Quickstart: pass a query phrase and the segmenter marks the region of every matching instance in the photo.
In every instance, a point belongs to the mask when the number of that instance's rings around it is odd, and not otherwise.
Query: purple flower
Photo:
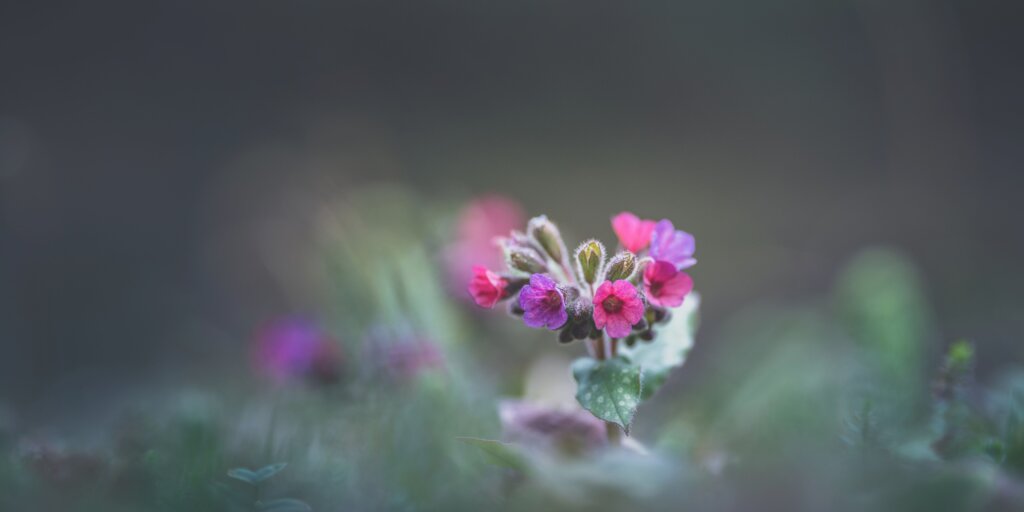
[[[320,383],[332,383],[338,379],[342,359],[336,344],[317,324],[298,317],[286,317],[271,322],[263,327],[257,332],[253,349],[253,361],[257,371],[280,383],[305,379]]]
[[[533,274],[530,278],[530,283],[522,288],[519,298],[520,307],[525,311],[523,317],[525,322],[528,326],[536,328],[546,327],[552,330],[557,330],[567,322],[568,315],[564,306],[564,294],[558,287],[556,282],[546,275],[542,274]]]
[[[697,261],[693,257],[695,250],[695,238],[690,234],[681,230],[676,230],[670,220],[664,219],[657,223],[651,238],[650,256],[654,259],[660,261],[666,261],[673,264],[679,269],[683,269],[693,266]]]

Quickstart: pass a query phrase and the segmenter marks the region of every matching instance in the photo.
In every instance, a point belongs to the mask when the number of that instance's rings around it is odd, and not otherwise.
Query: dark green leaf
[[[619,425],[628,431],[629,426],[634,416],[641,397],[641,368],[621,358],[599,361],[589,358],[580,358],[573,365],[573,373],[577,383],[577,401],[587,410],[599,418]]]

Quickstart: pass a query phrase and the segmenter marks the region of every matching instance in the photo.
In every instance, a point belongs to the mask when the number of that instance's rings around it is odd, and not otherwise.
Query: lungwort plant
[[[609,440],[619,439],[619,427],[628,433],[639,403],[648,398],[662,385],[671,369],[681,365],[692,343],[698,299],[693,291],[693,280],[684,270],[694,265],[695,239],[689,233],[676,229],[670,220],[643,220],[626,211],[611,218],[621,249],[612,256],[598,239],[586,240],[570,254],[557,226],[544,215],[530,219],[525,233],[516,231],[498,241],[504,252],[506,269],[495,271],[478,265],[467,288],[478,306],[490,308],[507,299],[509,313],[521,317],[526,326],[557,331],[560,343],[584,342],[588,356],[575,360],[572,369],[577,385],[576,399],[582,407],[607,424]]]

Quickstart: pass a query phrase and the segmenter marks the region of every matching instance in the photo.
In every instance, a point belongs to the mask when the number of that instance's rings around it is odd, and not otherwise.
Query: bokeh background
[[[622,210],[673,221],[697,236],[699,265],[692,272],[702,296],[700,333],[689,361],[638,424],[641,434],[700,396],[703,383],[754,364],[766,348],[740,343],[751,317],[779,310],[830,310],[843,296],[842,274],[851,262],[891,262],[912,286],[915,346],[922,375],[941,366],[946,347],[961,337],[975,343],[978,381],[990,380],[1023,357],[1024,289],[1020,162],[1024,161],[1024,36],[1020,6],[1004,1],[907,0],[663,2],[303,2],[64,3],[3,2],[0,13],[0,406],[17,431],[98,444],[111,419],[135,403],[152,407],[183,389],[238,391],[251,378],[250,347],[262,324],[287,315],[312,316],[336,339],[363,339],[376,323],[397,324],[380,299],[359,299],[359,293],[387,283],[330,277],[316,262],[341,261],[342,273],[372,275],[407,243],[422,244],[419,262],[434,275],[465,202],[492,193],[518,201],[526,215],[546,213],[559,223],[570,244],[592,235],[613,242],[608,217]],[[467,307],[446,287],[422,300],[442,299],[445,325],[432,327],[435,339],[452,328],[463,342],[455,350],[471,369],[458,377],[481,380],[496,395],[521,393],[520,376],[536,353],[578,354],[506,319],[485,317]],[[787,372],[820,371],[828,355],[787,366]],[[340,261],[325,239],[347,246]]]

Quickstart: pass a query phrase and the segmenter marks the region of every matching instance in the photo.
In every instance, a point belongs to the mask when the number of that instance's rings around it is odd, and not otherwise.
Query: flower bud
[[[580,340],[586,339],[591,333],[593,329],[593,323],[592,318],[588,315],[587,317],[574,323],[572,327],[572,334],[575,339]]]
[[[541,215],[530,220],[527,227],[527,234],[534,239],[553,261],[563,262],[567,251],[563,240],[557,227],[545,215]]]
[[[520,305],[518,300],[509,300],[508,303],[508,311],[510,315],[515,316],[521,316],[526,312]]]
[[[578,290],[573,301],[567,304],[567,310],[571,316],[566,326],[570,329],[573,338],[579,340],[585,339],[590,335],[593,328],[593,307],[588,300],[580,300]]]
[[[649,329],[649,324],[646,320],[642,318],[638,323],[633,326],[634,331],[641,331]]]
[[[572,325],[570,321],[559,333],[558,341],[563,344],[572,342],[574,339],[572,332]]]
[[[608,264],[605,279],[609,281],[626,280],[630,279],[634,274],[636,270],[637,259],[633,253],[627,252],[621,252],[611,259]]]
[[[576,250],[575,259],[579,276],[582,281],[591,284],[595,283],[600,272],[604,262],[605,252],[604,246],[598,241],[592,239],[580,245]]]
[[[543,273],[547,271],[547,266],[542,257],[538,254],[536,250],[513,239],[502,239],[501,244],[505,254],[506,262],[510,269],[516,270],[530,274]]]

